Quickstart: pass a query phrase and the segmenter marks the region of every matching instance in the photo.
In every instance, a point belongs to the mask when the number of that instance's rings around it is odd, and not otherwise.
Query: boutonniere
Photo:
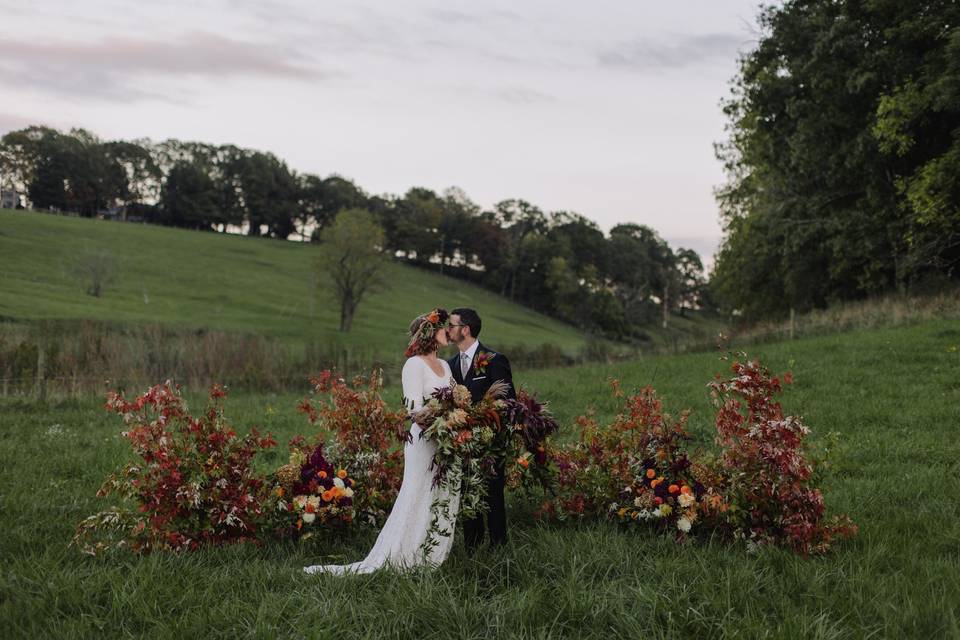
[[[476,375],[484,374],[487,367],[496,354],[489,352],[481,352],[474,357],[473,368]]]

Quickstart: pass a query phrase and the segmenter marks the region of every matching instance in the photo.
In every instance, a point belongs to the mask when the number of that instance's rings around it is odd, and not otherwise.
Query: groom
[[[478,340],[481,329],[481,319],[475,310],[468,308],[458,308],[451,311],[448,327],[448,338],[459,348],[459,353],[448,360],[455,381],[469,388],[474,403],[481,399],[493,383],[499,380],[508,384],[508,398],[515,398],[511,369],[506,356],[486,348]],[[496,547],[505,544],[507,539],[504,497],[505,475],[505,460],[496,460],[496,473],[488,481],[486,498],[489,509],[486,515],[491,544]],[[466,548],[472,552],[482,543],[484,535],[484,514],[467,521],[463,525]]]

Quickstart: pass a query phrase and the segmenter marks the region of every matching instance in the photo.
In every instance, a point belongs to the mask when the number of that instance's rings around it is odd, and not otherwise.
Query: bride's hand
[[[398,425],[396,432],[396,436],[401,443],[411,443],[413,439],[407,422],[405,421]]]

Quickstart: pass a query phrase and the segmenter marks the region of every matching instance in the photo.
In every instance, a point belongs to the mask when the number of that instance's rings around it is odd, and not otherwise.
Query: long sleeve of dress
[[[405,363],[402,370],[402,386],[405,406],[411,413],[417,411],[423,407],[423,395],[424,388],[423,375],[423,366],[418,362],[416,357],[411,357]]]

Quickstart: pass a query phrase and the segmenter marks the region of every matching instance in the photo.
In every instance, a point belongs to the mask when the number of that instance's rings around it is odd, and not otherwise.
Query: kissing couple
[[[303,569],[308,573],[369,573],[388,566],[398,569],[410,569],[425,565],[436,568],[445,560],[452,546],[459,504],[459,491],[434,486],[432,469],[436,447],[432,441],[420,438],[422,427],[412,420],[404,448],[404,467],[402,484],[389,516],[373,547],[363,560],[347,565],[313,565]],[[464,386],[470,391],[472,403],[479,402],[495,382],[506,383],[508,398],[515,397],[510,365],[506,356],[485,347],[479,340],[482,324],[478,312],[469,308],[458,308],[449,312],[439,308],[413,319],[409,328],[409,344],[405,354],[407,358],[402,370],[402,385],[405,402],[413,416],[436,389],[452,386],[452,381]],[[463,523],[465,546],[471,554],[481,545],[488,531],[491,546],[503,546],[507,541],[506,518],[504,501],[505,459],[496,460],[496,472],[487,480],[487,511]],[[435,502],[445,505],[439,524],[440,536],[424,553],[422,546],[431,527],[432,506]],[[450,343],[458,346],[458,354],[447,360],[440,359],[436,351]]]

